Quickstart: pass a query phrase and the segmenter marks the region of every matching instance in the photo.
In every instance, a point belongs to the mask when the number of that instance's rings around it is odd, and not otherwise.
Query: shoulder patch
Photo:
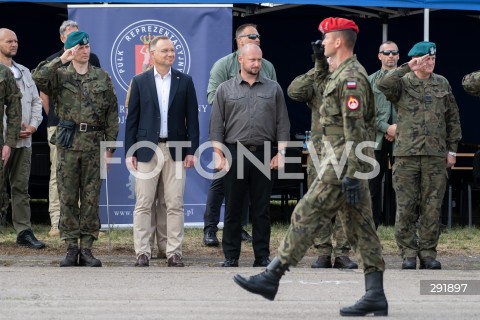
[[[357,85],[356,81],[347,81],[347,89],[356,89]]]
[[[349,98],[347,100],[346,105],[350,110],[354,110],[358,109],[360,105],[360,99],[354,96],[349,96]]]

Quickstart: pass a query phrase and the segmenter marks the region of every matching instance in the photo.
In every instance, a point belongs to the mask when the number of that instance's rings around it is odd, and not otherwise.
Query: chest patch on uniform
[[[358,98],[354,96],[349,96],[346,103],[347,107],[351,110],[356,110],[360,106],[360,102]]]
[[[347,89],[356,89],[357,86],[356,81],[347,81]]]

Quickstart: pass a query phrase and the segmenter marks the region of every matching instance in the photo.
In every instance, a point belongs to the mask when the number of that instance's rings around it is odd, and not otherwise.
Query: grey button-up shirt
[[[239,75],[219,85],[214,99],[212,111],[210,119],[209,136],[209,140],[229,144],[233,144],[238,141],[245,145],[263,145],[264,141],[270,141],[274,142],[290,140],[290,126],[287,109],[283,92],[280,86],[277,82],[267,79],[259,75],[256,82],[251,86]]]

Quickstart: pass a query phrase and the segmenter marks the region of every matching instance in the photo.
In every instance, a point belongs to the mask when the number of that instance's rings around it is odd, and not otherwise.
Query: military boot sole
[[[80,266],[93,267],[102,267],[102,264],[100,260],[97,261],[99,262],[89,263],[88,263],[84,261],[80,260],[78,265]]]
[[[277,290],[271,291],[267,291],[264,287],[256,286],[255,287],[249,284],[247,280],[238,274],[234,276],[234,282],[244,289],[252,293],[261,295],[263,297],[271,301],[273,301],[276,295],[277,291]]]
[[[62,260],[60,263],[60,267],[74,267],[78,266],[78,262],[76,261],[72,262],[74,261],[66,261]]]
[[[340,311],[340,315],[343,316],[365,316],[371,314],[373,314],[373,316],[388,316],[388,309],[386,310],[377,310],[371,311],[371,310],[363,312],[359,311],[350,311],[341,309]]]

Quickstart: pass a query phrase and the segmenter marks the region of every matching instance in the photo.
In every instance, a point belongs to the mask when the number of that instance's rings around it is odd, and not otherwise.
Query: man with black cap
[[[398,114],[398,119],[394,149],[395,162],[393,166],[393,184],[397,198],[397,207],[395,227],[396,242],[403,260],[402,269],[416,269],[416,257],[420,260],[420,269],[441,269],[441,263],[436,259],[437,253],[436,249],[439,237],[439,219],[447,182],[447,169],[455,164],[457,147],[461,137],[461,132],[458,107],[447,79],[433,72],[436,60],[436,46],[434,42],[423,41],[414,45],[408,54],[412,59],[377,81],[377,86],[393,104]]]
[[[270,300],[274,299],[278,289],[280,279],[291,265],[296,265],[302,258],[323,225],[328,224],[335,215],[340,219],[349,243],[355,248],[364,269],[366,294],[352,306],[340,309],[340,314],[344,316],[388,315],[388,306],[383,287],[383,272],[385,268],[380,241],[376,233],[371,212],[371,202],[367,179],[370,177],[371,165],[357,157],[358,151],[367,153],[370,159],[374,157],[372,148],[362,148],[361,142],[369,142],[368,147],[373,146],[375,130],[375,119],[374,98],[368,79],[368,74],[352,52],[360,29],[353,21],[341,18],[327,18],[320,23],[319,29],[324,35],[323,43],[325,56],[330,58],[336,67],[330,75],[325,68],[315,76],[315,81],[319,84],[326,78],[325,86],[322,91],[323,101],[320,107],[320,122],[323,128],[322,144],[324,145],[320,158],[320,172],[305,195],[297,205],[292,214],[291,224],[275,258],[271,262],[263,273],[250,277],[235,276],[234,281],[247,291],[261,295]],[[345,166],[338,165],[339,159],[344,152],[348,154]]]
[[[93,241],[97,239],[100,227],[99,214],[99,199],[101,183],[100,176],[100,141],[116,141],[118,132],[118,107],[116,95],[109,75],[103,70],[89,64],[90,53],[89,36],[84,32],[77,31],[70,33],[65,43],[65,51],[61,56],[50,61],[41,62],[32,75],[38,88],[56,102],[56,112],[60,120],[55,134],[58,153],[58,161],[57,172],[61,214],[59,224],[60,238],[67,243],[67,256],[59,263],[62,267],[79,265],[83,266],[100,267],[102,262],[93,256],[91,250]],[[106,161],[113,156],[114,149],[108,147],[103,156]],[[71,62],[68,66],[64,65]]]

